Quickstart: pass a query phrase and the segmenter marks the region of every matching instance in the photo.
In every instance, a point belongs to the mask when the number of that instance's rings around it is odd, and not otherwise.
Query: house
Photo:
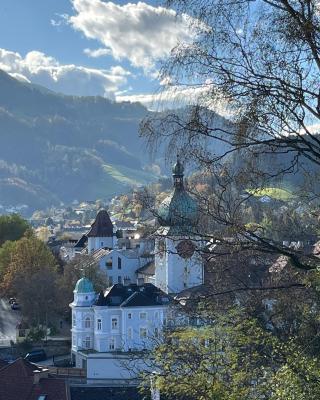
[[[116,283],[128,284],[129,283],[136,283],[137,279],[137,270],[142,266],[149,262],[152,258],[151,254],[149,259],[145,257],[140,257],[138,249],[118,249],[117,248],[110,250],[100,249],[91,254],[100,267],[101,271],[105,272],[108,278],[109,286],[111,286]]]
[[[12,363],[1,367],[0,365],[0,400],[69,400],[69,390],[64,380],[50,376],[48,369],[42,367],[29,362],[21,358],[19,358]]]
[[[87,368],[87,378],[96,379],[116,378],[125,374],[120,364],[120,360],[124,361],[131,351],[140,351],[151,347],[155,338],[158,338],[166,317],[166,313],[169,302],[169,297],[159,289],[150,283],[139,286],[135,284],[128,285],[116,284],[108,288],[105,292],[98,295],[94,292],[92,283],[86,278],[82,278],[77,282],[74,292],[74,300],[70,305],[72,312],[72,355],[76,367]]]

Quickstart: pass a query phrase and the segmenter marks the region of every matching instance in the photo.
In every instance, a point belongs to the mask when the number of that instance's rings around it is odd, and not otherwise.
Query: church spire
[[[179,155],[177,153],[177,160],[172,169],[173,180],[174,182],[174,187],[177,189],[182,190],[184,186],[183,178],[184,176],[184,168],[182,163],[181,163]]]

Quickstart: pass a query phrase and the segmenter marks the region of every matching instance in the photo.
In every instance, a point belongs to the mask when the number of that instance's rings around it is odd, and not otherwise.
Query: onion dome
[[[74,292],[79,293],[77,294],[90,293],[94,293],[94,290],[92,282],[87,278],[83,277],[77,281]]]
[[[184,168],[178,156],[177,161],[172,170],[173,172],[174,190],[161,204],[158,211],[158,220],[161,226],[178,227],[192,227],[196,225],[198,220],[198,205],[195,199],[190,196],[186,191],[184,187],[183,177],[184,175]]]
[[[97,215],[95,220],[86,236],[89,237],[112,237],[113,235],[113,225],[108,213],[106,210],[100,210]]]

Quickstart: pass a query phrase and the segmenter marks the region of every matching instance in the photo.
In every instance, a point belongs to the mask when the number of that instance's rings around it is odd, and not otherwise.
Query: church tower
[[[184,182],[184,168],[178,156],[177,161],[172,170],[174,188],[172,193],[162,202],[158,211],[158,219],[160,226],[156,234],[155,245],[155,285],[165,292],[172,294],[178,293],[186,289],[194,287],[203,284],[203,261],[199,251],[202,244],[201,240],[197,234],[198,210],[198,205],[195,199],[189,195],[185,189]]]
[[[113,249],[115,245],[116,238],[113,225],[108,213],[106,210],[100,210],[97,215],[95,220],[86,236],[87,236],[88,240],[88,252],[89,254],[97,250],[102,248]]]

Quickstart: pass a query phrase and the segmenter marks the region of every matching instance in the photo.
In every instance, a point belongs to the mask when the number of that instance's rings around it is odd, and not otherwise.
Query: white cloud
[[[110,52],[115,59],[120,60],[125,58],[129,60],[133,66],[142,68],[149,73],[154,73],[155,65],[157,61],[169,55],[170,52],[179,42],[190,41],[193,35],[189,27],[190,18],[186,15],[178,16],[175,11],[161,7],[154,7],[142,2],[136,4],[130,3],[121,6],[111,2],[104,2],[101,0],[72,0],[76,15],[69,17],[69,22],[73,28],[82,32],[88,38],[98,40],[105,46],[105,50]],[[92,56],[92,52],[87,50],[88,55]],[[101,52],[99,48],[96,56]]]
[[[10,51],[4,49],[0,49],[0,69],[2,69],[17,79],[35,83],[42,85],[52,90],[67,94],[76,95],[99,95],[114,98],[114,93],[127,83],[127,76],[131,74],[120,66],[115,66],[108,70],[101,70],[92,68],[88,68],[71,64],[64,65],[59,63],[56,59],[38,51],[32,51],[28,53],[23,57],[18,53]]]
[[[211,102],[210,91],[212,88],[212,84],[208,82],[198,86],[189,86],[183,87],[174,85],[165,87],[165,88],[157,93],[150,94],[134,94],[116,93],[116,101],[121,102],[125,101],[130,102],[139,102],[146,106],[150,110],[161,111],[171,109],[175,109],[189,105],[202,105],[202,106],[212,110],[223,116],[230,116],[230,111],[225,101],[220,101],[215,103]]]
[[[96,58],[112,54],[111,50],[106,48],[102,48],[94,49],[85,48],[83,52],[89,57],[94,58]]]

